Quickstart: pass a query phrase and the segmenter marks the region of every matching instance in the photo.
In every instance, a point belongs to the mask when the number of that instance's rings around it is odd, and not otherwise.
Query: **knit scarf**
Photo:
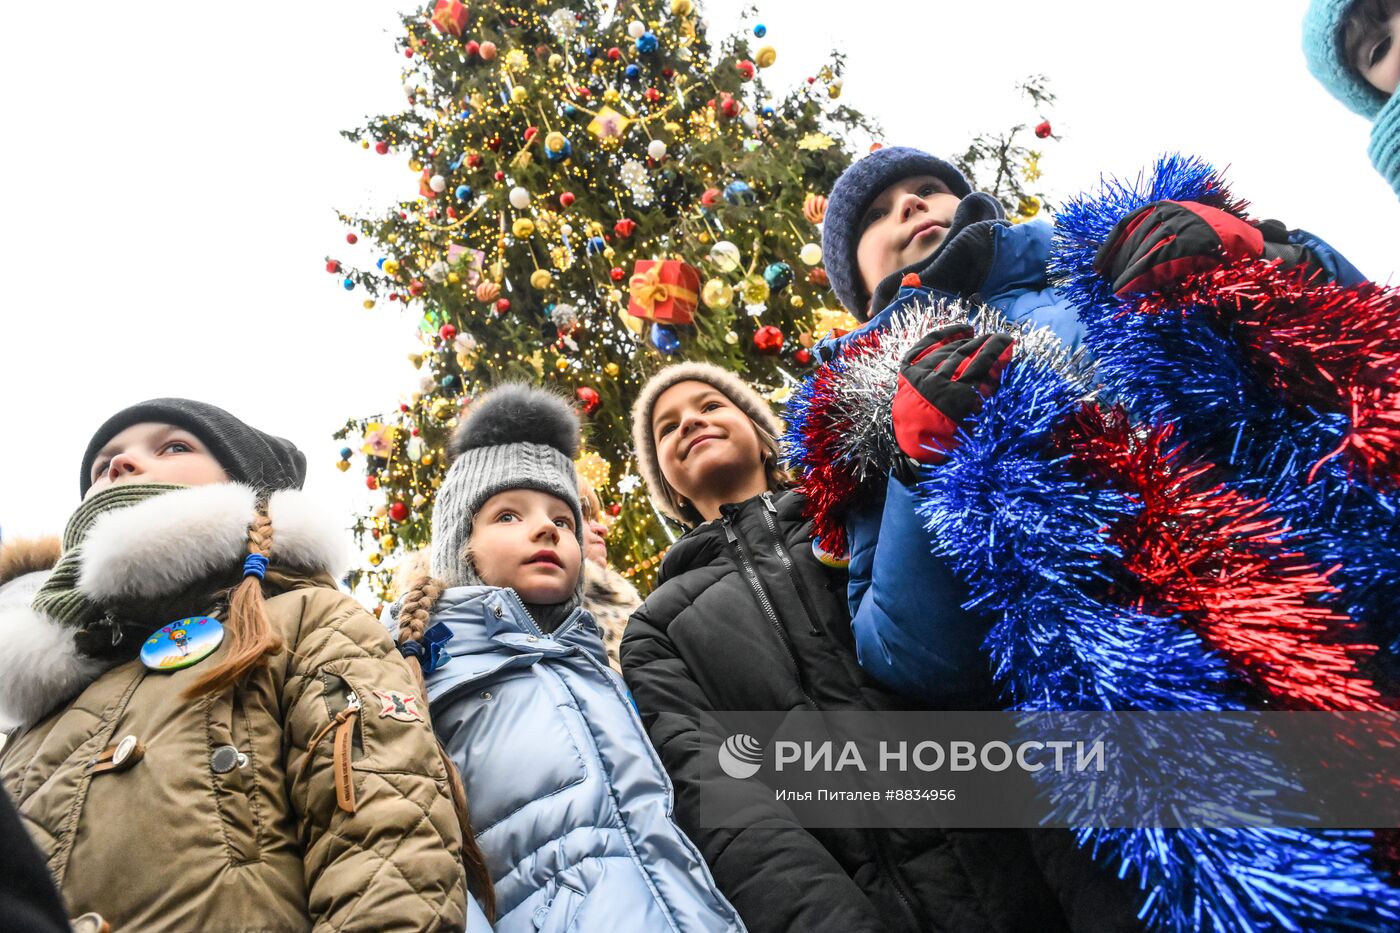
[[[1393,94],[1375,117],[1368,151],[1372,162],[1377,170],[1386,180],[1395,192],[1400,196],[1400,94]]]
[[[75,642],[80,652],[91,657],[107,657],[128,652],[122,644],[129,633],[123,630],[132,626],[111,615],[107,609],[87,599],[78,589],[83,559],[83,544],[93,525],[103,515],[133,506],[148,499],[183,487],[177,485],[133,483],[115,485],[100,491],[83,502],[70,518],[63,534],[61,555],[49,577],[32,598],[32,607],[59,624],[76,629]],[[139,634],[142,638],[149,633],[149,621],[144,619]]]

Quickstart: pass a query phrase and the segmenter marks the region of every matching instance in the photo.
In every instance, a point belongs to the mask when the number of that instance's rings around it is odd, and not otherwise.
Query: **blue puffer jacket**
[[[963,607],[968,591],[944,561],[930,553],[929,537],[915,514],[912,490],[891,476],[883,498],[850,513],[847,523],[850,556],[848,597],[858,657],[862,667],[885,685],[934,708],[984,708],[998,705],[981,646],[992,620]],[[823,342],[818,348],[819,360],[833,360],[852,337],[883,328],[901,307],[959,298],[978,300],[1001,311],[1010,321],[1048,327],[1069,347],[1078,347],[1083,333],[1074,307],[1049,284],[1046,268],[1050,258],[1052,227],[1040,221],[996,228],[993,239],[995,252],[987,275],[977,295],[956,295],[924,288],[901,288],[892,301],[855,332]],[[1347,259],[1319,238],[1300,229],[1290,233],[1291,242],[1308,248],[1330,278],[1342,285],[1354,285],[1365,278]]]
[[[737,913],[718,890],[701,855],[674,822],[672,785],[647,736],[622,681],[609,668],[600,634],[589,612],[576,609],[550,637],[540,630],[512,589],[474,586],[447,589],[434,608],[432,622],[448,624],[450,661],[426,678],[434,728],[465,778],[472,822],[497,888],[499,933],[636,930],[698,933],[744,930]]]

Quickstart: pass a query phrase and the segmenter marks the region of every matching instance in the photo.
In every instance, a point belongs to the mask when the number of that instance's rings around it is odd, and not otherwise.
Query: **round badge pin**
[[[188,667],[206,658],[218,648],[224,637],[224,628],[218,620],[207,616],[199,616],[183,619],[166,625],[147,638],[141,649],[140,658],[148,668],[158,671],[174,671]]]

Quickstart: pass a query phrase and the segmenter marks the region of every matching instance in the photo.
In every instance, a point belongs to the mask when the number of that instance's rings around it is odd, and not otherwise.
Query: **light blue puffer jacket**
[[[499,933],[654,931],[689,933],[745,930],[736,912],[718,890],[701,855],[673,820],[673,787],[643,728],[624,684],[609,668],[600,634],[589,612],[576,609],[549,638],[542,633],[512,589],[476,586],[446,589],[434,608],[431,625],[442,621],[451,629],[450,661],[426,677],[433,726],[464,777],[473,825],[497,889]]]

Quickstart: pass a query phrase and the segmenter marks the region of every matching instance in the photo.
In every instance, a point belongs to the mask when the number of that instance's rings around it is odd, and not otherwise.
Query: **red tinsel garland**
[[[1286,707],[1328,710],[1387,710],[1374,686],[1357,672],[1356,656],[1375,651],[1375,646],[1341,643],[1337,640],[1351,624],[1346,616],[1319,605],[1318,598],[1334,589],[1328,582],[1329,571],[1321,571],[1287,545],[1281,520],[1267,517],[1268,501],[1249,498],[1214,481],[1210,463],[1181,463],[1179,446],[1172,446],[1172,425],[1133,426],[1122,409],[1087,404],[1066,424],[1063,440],[1086,478],[1116,488],[1141,506],[1131,519],[1109,531],[1136,591],[1120,594],[1145,611],[1175,610],[1192,624],[1207,644],[1223,653],[1243,674]]]
[[[1150,296],[1137,304],[1139,313],[1160,313],[1188,306],[1208,310],[1237,337],[1243,354],[1260,378],[1291,402],[1348,415],[1352,425],[1337,450],[1313,465],[1312,472],[1333,456],[1345,456],[1347,464],[1371,484],[1390,489],[1400,481],[1400,289],[1382,287],[1369,282],[1347,287],[1320,281],[1307,268],[1285,269],[1277,262],[1236,263],[1186,279],[1167,294]]]

